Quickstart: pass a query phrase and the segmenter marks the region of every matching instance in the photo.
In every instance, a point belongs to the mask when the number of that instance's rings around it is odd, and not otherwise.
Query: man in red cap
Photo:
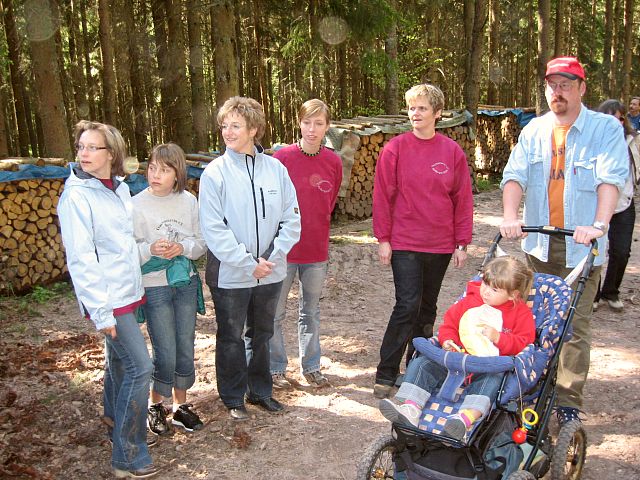
[[[598,239],[599,251],[606,252],[607,232],[609,222],[628,173],[628,155],[621,124],[611,115],[606,115],[589,110],[581,102],[586,89],[584,68],[575,57],[559,57],[548,62],[545,77],[545,95],[550,111],[543,116],[535,118],[524,128],[504,170],[501,186],[503,190],[503,220],[499,230],[505,238],[522,238],[522,246],[529,264],[537,272],[554,274],[564,278],[587,255],[591,239]],[[561,426],[570,421],[581,421],[578,416],[583,400],[583,389],[589,370],[592,308],[604,255],[599,255],[595,261],[595,267],[578,304],[573,321],[573,338],[562,347],[557,380],[557,415]],[[521,225],[547,225],[574,230],[573,237],[553,236],[538,234],[527,235],[522,232]],[[518,211],[524,195],[524,223],[519,219]]]

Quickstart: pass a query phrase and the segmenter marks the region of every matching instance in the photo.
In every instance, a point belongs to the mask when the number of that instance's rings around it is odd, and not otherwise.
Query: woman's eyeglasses
[[[77,144],[76,143],[75,148],[77,152],[81,152],[86,149],[88,151],[92,153],[94,153],[100,150],[108,149],[108,147],[104,147],[92,145],[88,145],[86,146],[82,144]]]

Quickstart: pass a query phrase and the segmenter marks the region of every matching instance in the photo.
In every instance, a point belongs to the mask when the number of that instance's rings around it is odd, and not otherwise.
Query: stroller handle
[[[574,230],[555,227],[553,226],[521,226],[522,232],[531,233],[538,233],[548,235],[565,236],[573,236]],[[597,239],[592,239],[587,259],[580,275],[581,283],[584,284],[589,277],[595,261],[595,257],[598,256]],[[498,232],[484,258],[479,271],[482,271],[487,262],[494,257],[499,243],[503,237],[500,232]]]

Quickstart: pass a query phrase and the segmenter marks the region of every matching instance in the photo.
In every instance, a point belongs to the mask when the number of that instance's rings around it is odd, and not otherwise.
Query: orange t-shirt
[[[564,209],[563,205],[564,195],[565,171],[565,146],[566,136],[570,126],[558,125],[553,128],[551,167],[549,175],[548,196],[549,194],[549,221],[550,225],[555,227],[564,228]]]

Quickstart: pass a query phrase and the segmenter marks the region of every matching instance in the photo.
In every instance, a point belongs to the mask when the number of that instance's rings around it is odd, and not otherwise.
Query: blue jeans
[[[286,306],[287,298],[297,272],[299,277],[299,303],[298,332],[299,354],[302,374],[320,371],[321,350],[320,343],[320,311],[319,302],[326,275],[328,263],[324,262],[305,264],[288,263],[287,268],[287,275],[283,283],[275,315],[274,332],[269,344],[270,348],[270,369],[272,374],[285,372],[288,364],[282,325],[286,315]]]
[[[271,398],[272,393],[272,382],[269,367],[269,341],[273,333],[274,318],[282,282],[248,288],[226,289],[210,286],[216,314],[217,327],[216,344],[216,370],[218,391],[225,406],[230,409],[244,405],[244,393],[256,400]],[[245,352],[245,337],[247,348]]]
[[[190,284],[178,288],[169,286],[149,287],[145,289],[147,301],[143,308],[147,322],[147,328],[153,349],[154,371],[152,377],[152,387],[153,391],[165,397],[171,397],[173,388],[187,391],[195,382],[194,353],[195,331],[197,303],[197,282],[194,276]]]
[[[116,328],[117,334],[115,339],[105,336],[106,362],[104,380],[104,416],[113,420],[114,426],[112,433],[112,467],[125,470],[137,470],[153,462],[148,452],[146,440],[147,424],[147,410],[150,378],[153,367],[147,348],[146,343],[133,313],[115,317],[117,322]]]
[[[452,255],[393,250],[391,260],[395,289],[396,301],[383,338],[380,350],[380,359],[376,374],[376,383],[391,385],[395,383],[403,355],[407,347],[407,363],[411,358],[414,351],[411,340],[416,337],[431,337],[436,316],[438,295]]]
[[[448,374],[447,368],[423,355],[419,355],[410,361],[404,376],[403,382],[395,397],[403,401],[410,400],[423,407],[431,396],[441,387]],[[495,401],[502,380],[503,374],[476,374],[472,376],[471,383],[465,388],[466,398],[475,401],[471,405],[466,399],[462,402],[468,408],[476,408],[485,414],[491,404]],[[485,399],[472,398],[472,395],[485,397]]]

